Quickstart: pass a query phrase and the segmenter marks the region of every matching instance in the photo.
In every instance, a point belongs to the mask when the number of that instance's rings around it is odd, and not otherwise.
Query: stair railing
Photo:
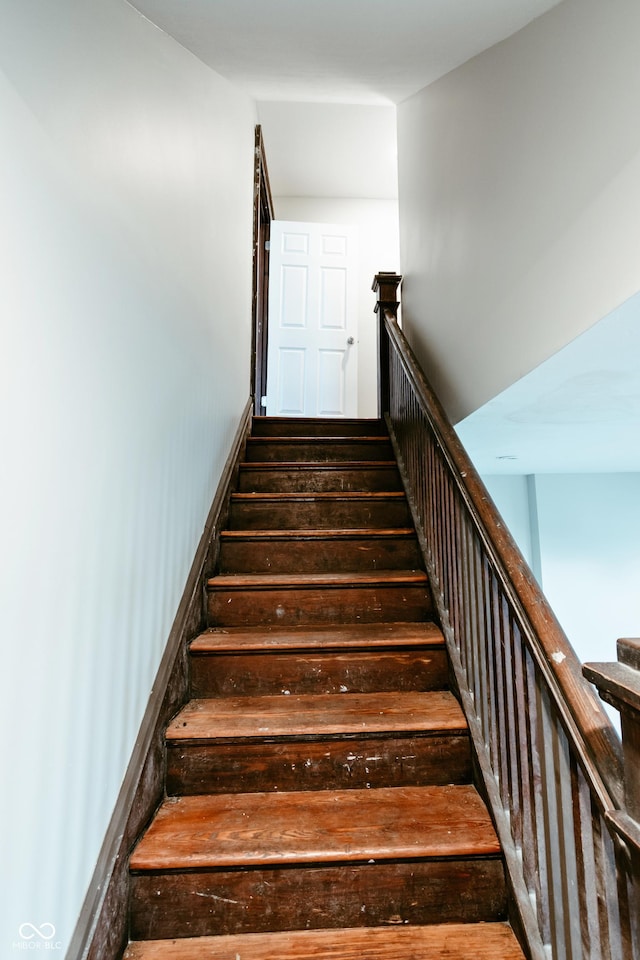
[[[386,417],[405,481],[462,702],[469,723],[479,776],[498,831],[515,909],[512,921],[533,960],[640,960],[639,903],[640,828],[624,799],[622,753],[619,738],[591,685],[584,679],[578,659],[426,379],[397,321],[399,275],[381,273],[376,276],[380,369],[380,412]],[[640,722],[631,755],[640,760]],[[626,779],[640,785],[640,771]],[[637,682],[636,709],[640,706],[640,686]]]

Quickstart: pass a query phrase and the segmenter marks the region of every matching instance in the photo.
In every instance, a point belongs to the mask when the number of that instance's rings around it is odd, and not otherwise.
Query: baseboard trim
[[[204,625],[204,575],[214,567],[217,556],[220,532],[227,519],[230,494],[235,484],[251,423],[252,403],[250,399],[245,407],[215,494],[156,677],[140,729],[114,810],[65,960],[119,960],[128,939],[128,860],[133,844],[161,801],[164,793],[164,730],[170,720],[187,699],[188,683],[187,643]]]

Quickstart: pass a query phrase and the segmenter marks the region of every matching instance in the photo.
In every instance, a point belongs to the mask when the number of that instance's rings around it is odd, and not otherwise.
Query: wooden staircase
[[[217,574],[205,584],[209,628],[190,645],[192,699],[166,730],[166,798],[131,857],[130,942],[125,960],[248,960],[465,958],[523,960],[524,955],[506,920],[508,905],[502,856],[489,813],[472,783],[470,743],[465,718],[449,684],[448,661],[397,467],[384,426],[376,421],[279,420],[256,419],[230,509],[229,528],[222,533]]]

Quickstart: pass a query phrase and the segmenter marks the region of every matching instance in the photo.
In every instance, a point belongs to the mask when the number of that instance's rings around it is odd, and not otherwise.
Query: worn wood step
[[[207,631],[191,642],[190,651],[192,696],[202,698],[226,696],[280,694],[287,688],[292,694],[350,692],[432,690],[448,686],[448,664],[443,635],[435,623],[406,623],[355,624],[325,628],[302,627],[292,628],[220,628]]]
[[[473,924],[435,924],[427,926],[402,926],[286,931],[281,933],[251,934],[163,941],[143,941],[129,944],[122,960],[234,960],[352,960],[525,960],[525,956],[510,926],[506,922]]]
[[[306,624],[427,620],[433,615],[433,603],[426,575],[423,571],[410,570],[406,571],[393,571],[288,575],[284,574],[220,575],[207,581],[207,605],[209,626],[301,625]]]
[[[311,493],[322,492],[371,491],[398,491],[403,490],[401,476],[394,460],[371,462],[316,463],[312,464],[299,462],[285,463],[244,463],[239,467],[238,492],[307,492]]]
[[[257,573],[261,572],[282,573],[294,570],[301,573],[339,572],[387,569],[406,569],[419,568],[422,562],[415,531],[410,527],[387,529],[348,529],[326,530],[322,529],[288,530],[232,530],[221,533],[218,567],[219,573]]]
[[[237,530],[258,529],[291,529],[312,528],[319,529],[376,527],[383,528],[409,526],[413,523],[406,498],[403,492],[397,492],[351,493],[234,493],[231,497],[229,528]]]
[[[505,919],[506,891],[498,842],[487,811],[472,786],[382,788],[378,789],[185,797],[166,800],[131,856],[131,932],[133,940],[237,932],[402,923],[463,922]]]
[[[342,650],[354,652],[364,649],[410,647],[420,646],[424,648],[441,647],[444,643],[444,636],[439,626],[432,622],[385,622],[368,624],[352,624],[344,626],[315,627],[229,628],[212,628],[205,631],[190,643],[191,654],[238,653],[312,651],[333,652]]]
[[[342,438],[338,435],[331,437],[250,437],[247,442],[245,458],[247,462],[266,462],[289,461],[307,462],[370,461],[388,460],[393,458],[391,442],[388,438],[373,436]]]
[[[167,729],[167,791],[168,795],[279,790],[327,790],[468,782],[471,775],[469,741],[466,721],[459,704],[449,692],[399,694],[394,693],[252,697],[190,701]]]
[[[254,417],[252,424],[252,436],[284,436],[303,437],[324,436],[339,437],[362,436],[387,436],[388,431],[384,421],[377,419],[280,417],[279,417]]]
[[[296,864],[366,862],[424,858],[499,857],[499,843],[486,808],[473,785],[454,785],[297,793],[271,793],[175,798],[165,801],[130,857],[131,871],[176,871],[230,867],[290,866]]]
[[[449,691],[416,692],[397,694],[393,692],[343,695],[291,695],[285,690],[281,696],[271,696],[193,700],[184,707],[168,727],[166,734],[168,740],[183,741],[198,739],[232,740],[249,739],[352,736],[405,732],[465,732],[467,728],[465,717],[457,700]]]

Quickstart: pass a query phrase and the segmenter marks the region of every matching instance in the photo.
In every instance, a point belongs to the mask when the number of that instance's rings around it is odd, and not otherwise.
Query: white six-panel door
[[[267,375],[267,414],[279,416],[325,416],[348,417],[357,415],[357,228],[349,226],[272,221],[270,256],[268,366]]]

